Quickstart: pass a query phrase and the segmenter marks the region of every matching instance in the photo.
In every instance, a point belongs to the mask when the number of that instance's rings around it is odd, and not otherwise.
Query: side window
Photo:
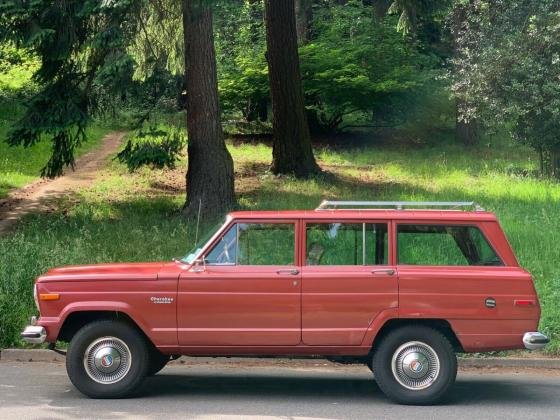
[[[387,224],[383,223],[376,224],[368,223],[312,223],[306,225],[306,265],[378,265],[387,264],[388,245],[387,240]]]
[[[237,223],[230,228],[207,255],[205,259],[207,264],[214,265],[294,265],[295,246],[294,224],[288,223],[268,224],[246,223]]]
[[[398,264],[445,266],[492,265],[504,265],[482,233],[479,228],[473,226],[445,225],[397,225]]]

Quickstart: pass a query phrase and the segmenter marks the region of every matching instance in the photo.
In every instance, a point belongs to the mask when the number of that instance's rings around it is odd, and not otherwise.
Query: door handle
[[[295,275],[299,274],[299,270],[295,269],[283,269],[277,271],[277,274],[282,275]]]
[[[392,276],[395,274],[395,270],[393,269],[376,269],[371,271],[372,274],[386,274],[390,276]]]

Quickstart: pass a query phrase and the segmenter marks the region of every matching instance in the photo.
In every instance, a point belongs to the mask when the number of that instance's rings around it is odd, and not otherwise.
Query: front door
[[[306,243],[305,247],[306,253],[302,268],[302,342],[308,345],[360,345],[369,327],[378,314],[384,310],[398,306],[398,282],[395,267],[389,264],[388,222],[365,223],[348,221],[343,223],[337,222],[307,222],[305,226]]]
[[[192,268],[180,277],[178,295],[178,338],[180,346],[277,346],[298,345],[301,340],[301,276],[296,257],[296,221],[277,223],[264,222],[238,222],[231,225],[204,256],[204,264]]]

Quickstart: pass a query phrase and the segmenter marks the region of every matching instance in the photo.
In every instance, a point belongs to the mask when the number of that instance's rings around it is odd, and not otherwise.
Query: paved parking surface
[[[560,419],[560,372],[543,370],[507,371],[502,370],[482,371],[461,371],[448,403],[432,407],[399,406],[386,401],[366,367],[333,365],[324,361],[290,362],[235,362],[218,359],[216,361],[169,365],[160,374],[147,380],[139,397],[122,400],[92,400],[84,397],[71,386],[62,363],[0,363],[0,419],[55,418],[105,418],[110,419],[131,418],[262,419],[277,418],[300,419],[401,419],[407,418],[484,419],[489,418]]]

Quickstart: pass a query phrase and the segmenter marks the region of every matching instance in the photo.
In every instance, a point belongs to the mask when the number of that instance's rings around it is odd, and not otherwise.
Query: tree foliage
[[[560,88],[556,82],[560,75],[560,9],[559,2],[523,0],[299,0],[294,4],[299,34],[299,65],[301,70],[306,117],[313,131],[330,132],[362,127],[397,126],[408,131],[413,125],[421,136],[431,137],[435,126],[454,126],[469,139],[477,139],[485,127],[507,128],[513,137],[540,152],[544,174],[560,176],[560,141],[557,136],[560,107]],[[31,145],[39,141],[52,141],[52,155],[42,174],[55,177],[68,165],[74,165],[74,150],[85,138],[85,129],[94,117],[111,116],[146,134],[154,124],[153,114],[184,112],[187,102],[187,90],[183,3],[170,0],[25,0],[4,0],[0,5],[0,68],[7,73],[28,66],[35,72],[32,84],[16,88],[18,105],[25,100],[26,110],[13,126],[7,142],[13,145]],[[264,0],[196,0],[195,4],[212,9],[219,99],[214,114],[238,125],[269,129],[273,120],[269,78]],[[138,147],[135,155],[153,156],[158,166],[161,158]],[[447,63],[450,78],[438,80]],[[0,86],[0,98],[7,91]]]
[[[95,106],[97,87],[102,86],[106,89],[119,89],[131,73],[133,60],[126,50],[127,38],[135,26],[132,11],[141,5],[141,0],[103,1],[87,0],[35,1],[6,0],[0,8],[3,35],[36,54],[42,63],[33,76],[40,89],[27,103],[25,114],[14,126],[8,138],[9,144],[29,146],[37,142],[46,134],[52,141],[52,156],[41,173],[45,176],[53,177],[61,174],[65,166],[74,164],[74,150],[85,138],[85,130],[91,118],[91,108]]]
[[[264,24],[264,6],[262,1],[249,0],[242,2],[227,2],[218,6],[216,13],[216,44],[218,64],[219,88],[221,103],[225,111],[232,115],[239,113],[247,121],[267,121],[270,102],[268,79],[268,71],[266,59],[266,34]]]
[[[393,19],[375,23],[371,10],[359,1],[351,1],[343,5],[334,4],[315,12],[314,29],[317,36],[301,49],[302,70],[307,104],[314,122],[324,130],[331,131],[339,128],[347,116],[355,123],[367,124],[373,120],[382,120],[390,116],[388,110],[398,106],[400,97],[420,87],[430,75],[428,70],[432,64],[428,56],[420,54],[395,31]]]
[[[457,5],[464,8],[465,22],[458,36],[459,49],[452,62],[457,70],[453,76],[452,89],[457,96],[467,98],[466,105],[459,110],[464,119],[481,117],[487,125],[499,126],[507,125],[514,138],[531,146],[541,153],[541,163],[544,174],[560,176],[560,138],[557,134],[560,129],[560,21],[560,4],[555,1],[545,0],[537,2],[529,0],[471,0]]]
[[[330,132],[355,124],[384,124],[403,115],[403,96],[417,92],[427,79],[433,78],[432,70],[437,63],[434,54],[423,52],[396,30],[398,17],[390,16],[380,21],[375,20],[370,6],[359,0],[344,1],[324,0],[314,4],[308,39],[300,45],[299,52],[305,99],[309,122],[313,131]],[[265,120],[270,102],[266,56],[265,33],[262,21],[262,4],[258,1],[246,1],[240,4],[232,4],[219,8],[216,26],[221,104],[230,117],[240,114],[246,121]],[[429,38],[428,31],[435,37],[436,29],[428,30],[430,19],[419,17],[416,29],[422,38]],[[430,7],[430,18],[434,12]]]

